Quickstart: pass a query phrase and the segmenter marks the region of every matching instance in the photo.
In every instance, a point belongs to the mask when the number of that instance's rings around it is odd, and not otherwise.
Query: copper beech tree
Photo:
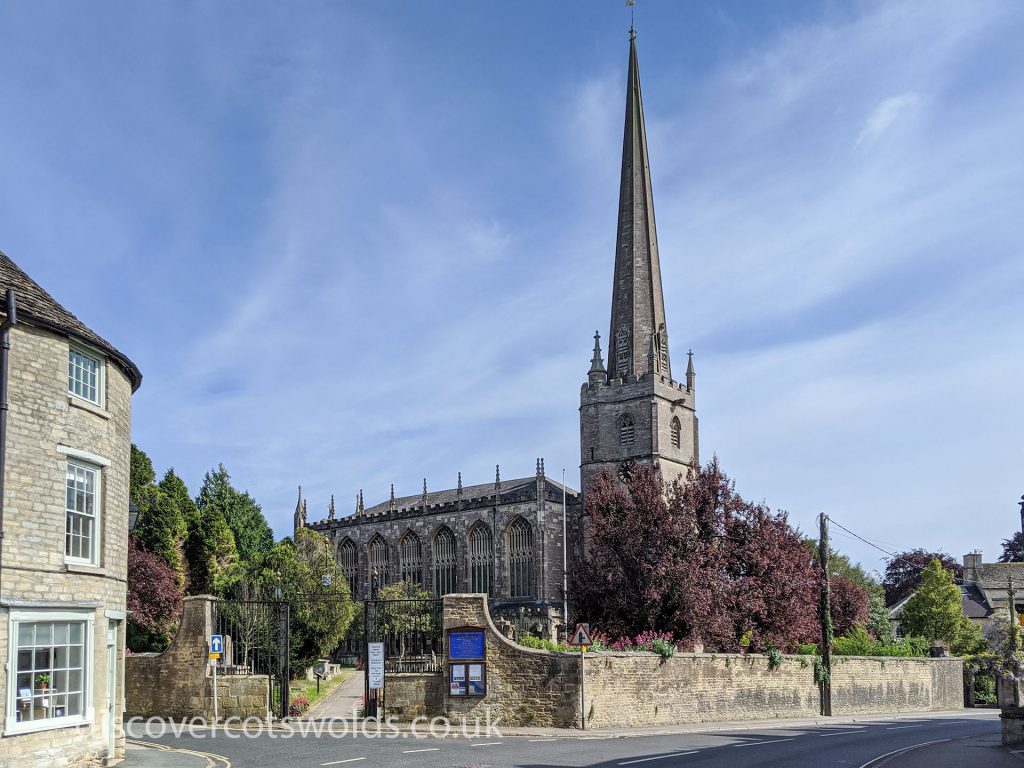
[[[585,556],[574,561],[570,589],[575,614],[609,636],[637,634],[646,630],[669,632],[682,644],[703,645],[707,651],[734,651],[742,645],[758,650],[773,646],[789,652],[802,642],[816,641],[820,635],[816,614],[819,579],[815,564],[804,547],[799,533],[788,523],[785,513],[773,513],[764,505],[747,502],[736,491],[733,483],[722,471],[716,458],[682,482],[666,487],[652,468],[638,465],[624,485],[607,473],[596,478],[586,494]]]

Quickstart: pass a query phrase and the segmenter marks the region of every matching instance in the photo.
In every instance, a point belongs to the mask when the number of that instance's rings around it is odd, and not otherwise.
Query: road
[[[148,741],[223,756],[233,768],[388,768],[397,764],[414,768],[450,766],[459,768],[573,766],[599,768],[781,768],[832,766],[848,768],[951,768],[963,766],[983,768],[1024,765],[1024,754],[1016,755],[1000,745],[998,711],[944,716],[903,716],[882,720],[776,728],[755,723],[740,730],[721,731],[709,723],[707,730],[626,738],[571,733],[560,735],[417,738],[410,734],[387,738],[313,736],[284,738],[280,732],[252,738],[232,738],[221,729],[211,739],[209,731],[195,733],[206,738],[166,736]]]

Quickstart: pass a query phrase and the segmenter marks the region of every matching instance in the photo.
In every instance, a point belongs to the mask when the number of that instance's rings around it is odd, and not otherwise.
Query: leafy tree
[[[298,673],[332,652],[339,646],[355,614],[355,607],[349,592],[348,584],[333,556],[330,541],[321,534],[310,529],[299,529],[294,542],[288,538],[241,566],[243,574],[234,590],[245,589],[265,599],[275,596],[278,588],[292,606],[290,647],[292,669]]]
[[[181,612],[182,598],[175,573],[165,561],[143,548],[134,536],[130,536],[128,556],[128,587],[127,606],[129,613],[127,632],[127,644],[134,651],[160,651],[168,646]]]
[[[256,560],[259,556],[268,552],[274,545],[273,533],[262,513],[261,508],[247,492],[239,492],[231,485],[229,473],[220,463],[216,469],[206,473],[196,503],[199,511],[204,515],[219,513],[232,532],[238,557],[247,562]]]
[[[130,499],[138,505],[142,502],[150,489],[155,485],[155,474],[152,463],[147,454],[140,449],[133,443],[131,447],[129,487]]]
[[[999,557],[997,562],[1006,563],[1015,563],[1024,562],[1024,533],[1017,531],[1011,538],[1007,539],[1002,542],[1003,551]]]
[[[434,595],[423,587],[406,581],[402,581],[385,585],[378,590],[378,599],[382,601],[416,601],[397,604],[385,602],[382,607],[381,627],[385,633],[392,633],[399,636],[404,641],[406,633],[415,632],[431,633],[437,631],[438,615],[434,608]]]
[[[665,488],[653,469],[640,465],[624,487],[609,472],[596,477],[587,494],[587,557],[575,561],[570,575],[577,614],[612,636],[634,635],[647,630],[669,633],[687,643],[701,643],[709,649],[735,650],[744,635],[756,649],[773,645],[786,650],[818,634],[816,616],[817,572],[797,533],[788,523],[784,514],[772,514],[766,507],[745,502],[714,459],[707,466],[693,471],[686,482]]]
[[[931,641],[941,640],[951,645],[961,631],[963,622],[962,601],[960,590],[954,582],[952,572],[946,569],[936,557],[922,571],[920,585],[903,607],[900,618],[905,634],[920,635]]]
[[[145,504],[141,508],[134,532],[134,536],[141,547],[156,555],[169,565],[176,574],[176,581],[180,584],[184,583],[184,568],[182,558],[183,543],[187,530],[184,516],[175,501],[155,486],[147,492]]]
[[[830,600],[831,614],[835,636],[845,635],[856,626],[862,627],[868,622],[870,597],[866,589],[843,576],[834,576],[831,581]]]
[[[869,593],[868,617],[867,628],[873,636],[883,643],[891,643],[894,639],[894,634],[889,615],[889,611],[885,603],[884,592],[880,591]]]
[[[188,564],[186,592],[190,595],[207,594],[220,595],[226,591],[234,574],[232,569],[238,559],[233,535],[220,510],[213,509],[204,513],[197,509],[186,518],[187,534],[184,546],[185,558]]]
[[[962,566],[950,556],[940,552],[929,552],[920,548],[897,554],[889,560],[883,579],[883,584],[887,606],[892,606],[913,593],[921,581],[923,570],[934,560],[938,560],[943,568],[950,570],[955,578],[962,578]]]

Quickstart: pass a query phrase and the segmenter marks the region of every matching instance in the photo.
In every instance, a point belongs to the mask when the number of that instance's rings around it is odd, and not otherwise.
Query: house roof
[[[973,580],[978,587],[985,590],[1005,590],[1011,577],[1015,580],[1017,585],[1024,586],[1024,563],[982,563],[977,566],[975,570],[976,575]]]
[[[964,585],[960,587],[962,599],[963,614],[968,618],[980,619],[989,616],[991,611],[982,593],[974,585]]]
[[[5,293],[8,288],[15,290],[18,321],[75,338],[106,353],[131,381],[133,393],[140,386],[142,378],[140,370],[130,359],[111,344],[90,329],[33,280],[5,254],[0,250],[0,293]],[[0,304],[0,314],[3,308]]]

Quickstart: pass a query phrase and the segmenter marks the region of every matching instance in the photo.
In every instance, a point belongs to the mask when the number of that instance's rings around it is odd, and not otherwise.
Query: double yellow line
[[[232,768],[232,764],[228,758],[217,754],[173,747],[164,744],[128,739],[127,743],[147,748],[156,749],[162,751],[183,753],[201,758],[206,761],[206,768]]]

